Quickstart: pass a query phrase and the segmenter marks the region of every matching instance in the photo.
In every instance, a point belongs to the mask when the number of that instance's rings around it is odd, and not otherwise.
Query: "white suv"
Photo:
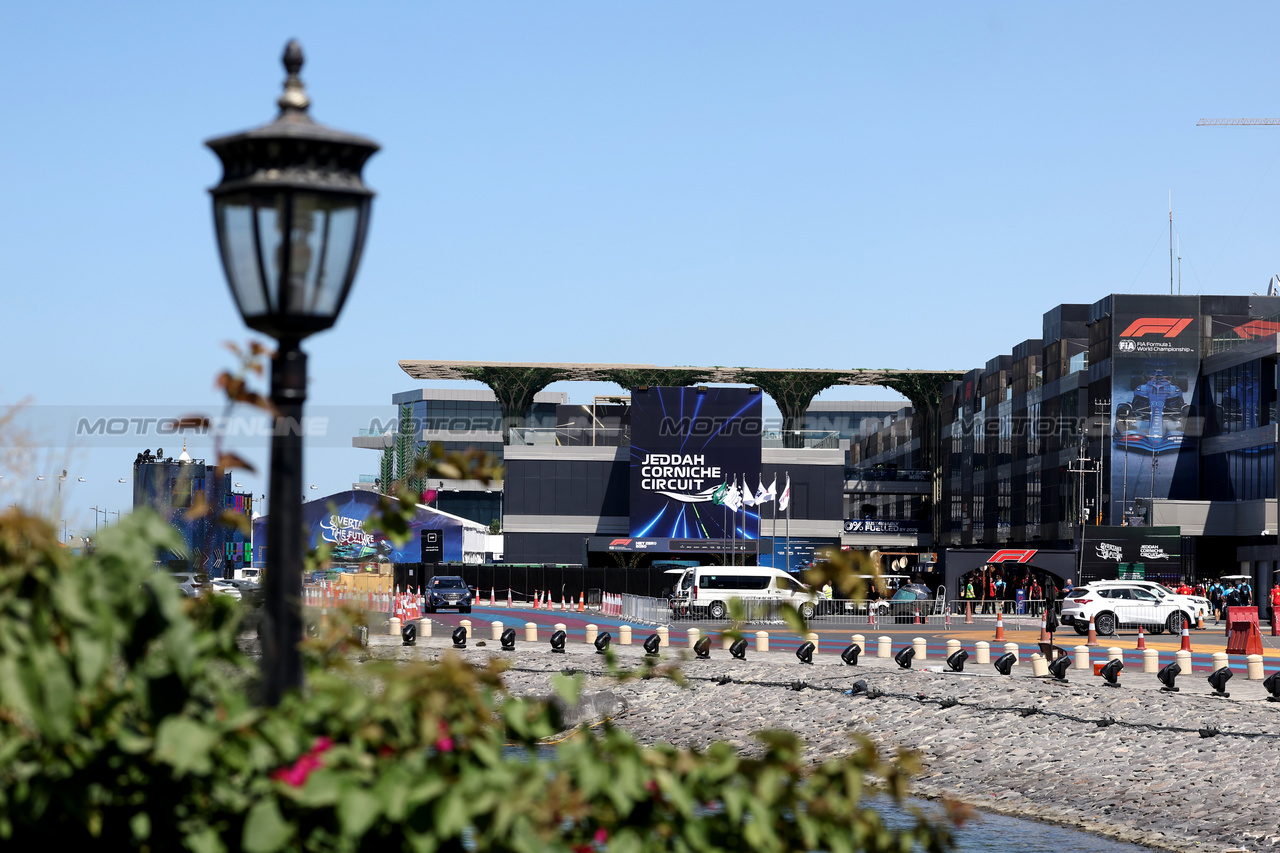
[[[1087,587],[1075,590],[1064,599],[1061,616],[1063,624],[1071,625],[1079,635],[1087,635],[1089,620],[1093,619],[1097,634],[1104,636],[1114,634],[1117,627],[1135,627],[1140,625],[1152,633],[1160,633],[1167,629],[1172,633],[1180,633],[1184,625],[1193,624],[1197,614],[1204,615],[1195,605],[1195,597],[1172,595],[1154,583],[1143,581],[1106,581],[1090,583]]]
[[[1176,603],[1182,606],[1191,623],[1190,627],[1194,628],[1197,620],[1210,618],[1212,614],[1211,605],[1207,598],[1200,596],[1179,594],[1156,582],[1140,580],[1128,581],[1117,581],[1095,582],[1089,586],[1134,586],[1149,590],[1154,593],[1165,603]]]

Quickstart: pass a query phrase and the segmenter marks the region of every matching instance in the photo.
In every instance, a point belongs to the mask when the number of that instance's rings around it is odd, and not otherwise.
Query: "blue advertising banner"
[[[752,540],[759,538],[759,517],[755,497],[765,491],[761,479],[762,395],[758,389],[728,388],[653,387],[631,390],[630,536],[677,539]]]
[[[1198,495],[1199,461],[1196,445],[1197,429],[1194,415],[1201,346],[1199,297],[1162,297],[1157,301],[1138,295],[1113,296],[1112,341],[1111,524],[1119,525],[1136,498],[1195,499]]]
[[[443,561],[462,561],[462,525],[455,519],[420,505],[409,525],[410,535],[405,544],[399,547],[383,536],[365,530],[365,523],[376,511],[379,495],[368,491],[350,490],[305,503],[302,508],[307,548],[313,550],[324,544],[330,547],[333,561],[341,563],[376,562],[385,559],[393,563],[422,563],[421,530],[436,529],[443,531]],[[254,565],[260,565],[266,560],[267,536],[267,516],[260,516],[254,523]]]

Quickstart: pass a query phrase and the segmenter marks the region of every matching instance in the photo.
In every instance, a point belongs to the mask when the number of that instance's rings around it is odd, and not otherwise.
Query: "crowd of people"
[[[973,572],[961,579],[960,596],[977,613],[1029,614],[1038,615],[1044,612],[1046,601],[1057,601],[1072,588],[1069,579],[1060,590],[1053,577],[1043,573],[1021,568],[1017,569],[996,568],[988,566]]]

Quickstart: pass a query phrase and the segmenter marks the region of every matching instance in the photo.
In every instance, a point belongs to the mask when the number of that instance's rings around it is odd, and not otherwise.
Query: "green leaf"
[[[552,685],[557,695],[570,707],[577,707],[583,681],[581,674],[576,674],[571,676],[561,673],[557,673],[552,678]]]
[[[779,608],[781,616],[791,630],[799,636],[803,638],[807,632],[808,628],[805,621],[796,608],[789,606]]]
[[[216,732],[190,718],[178,717],[167,717],[161,723],[156,735],[155,758],[172,766],[179,777],[190,771],[201,774],[210,772],[212,765],[209,754],[219,737]]]
[[[285,820],[274,797],[266,797],[255,804],[248,813],[243,831],[243,849],[249,853],[272,853],[283,848],[294,835],[294,827]]]
[[[341,775],[333,770],[322,768],[311,773],[302,787],[295,792],[297,802],[302,805],[310,807],[330,806],[338,802],[341,791]]]
[[[363,788],[355,785],[347,785],[342,789],[338,803],[337,812],[344,836],[357,838],[363,836],[380,814],[380,802],[375,796]]]
[[[151,831],[151,823],[150,816],[145,812],[137,812],[130,820],[130,827],[133,837],[136,841],[144,841],[149,838]]]
[[[193,853],[225,853],[226,848],[219,836],[212,828],[206,827],[195,833],[188,835],[184,840],[185,846]]]

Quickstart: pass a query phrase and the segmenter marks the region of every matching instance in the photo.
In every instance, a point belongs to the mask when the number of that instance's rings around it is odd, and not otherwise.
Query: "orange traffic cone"
[[[537,610],[540,609],[540,592],[535,589],[535,593],[533,601],[533,609]]]
[[[965,624],[973,624],[972,601],[966,601]]]
[[[1138,630],[1138,636],[1136,650],[1146,650],[1145,638],[1142,625],[1139,625]]]
[[[585,593],[580,590],[580,597],[578,607],[578,612],[580,613],[585,612]]]
[[[1089,620],[1087,641],[1086,644],[1090,646],[1095,646],[1099,645],[1096,633],[1095,624],[1092,616]]]
[[[512,590],[510,586],[508,589],[507,604],[507,608],[512,608]]]
[[[1184,622],[1181,638],[1181,651],[1192,652],[1189,628]]]
[[[915,608],[915,613],[914,624],[923,624],[920,611],[918,605]]]
[[[490,606],[497,606],[496,593],[496,588],[492,587],[491,588]]]
[[[994,639],[998,641],[1006,640],[1005,639],[1004,627],[1001,612],[997,611],[996,630]]]
[[[561,611],[566,611],[568,608],[567,604],[567,600],[565,595],[562,591]]]

